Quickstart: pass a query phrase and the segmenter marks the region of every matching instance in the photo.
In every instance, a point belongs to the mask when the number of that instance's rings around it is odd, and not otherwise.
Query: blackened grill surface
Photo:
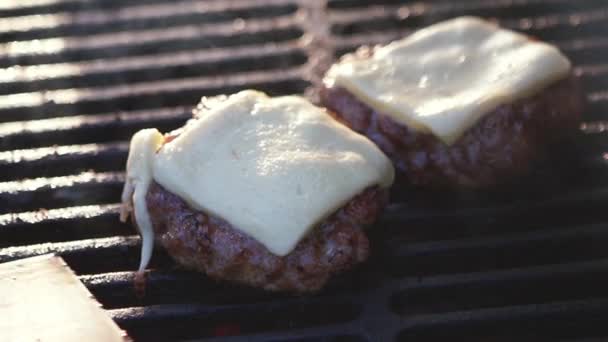
[[[219,341],[251,340],[332,341],[416,341],[457,340],[480,341],[605,340],[608,336],[608,247],[608,156],[607,116],[608,94],[608,4],[600,0],[471,0],[467,1],[347,0],[321,1],[245,0],[116,1],[112,0],[33,0],[0,2],[0,262],[50,252],[60,253],[102,304],[111,316],[137,340],[175,340],[209,338]],[[392,204],[380,224],[371,231],[372,256],[364,266],[331,282],[325,291],[313,296],[285,296],[216,283],[198,274],[175,270],[168,256],[158,248],[150,271],[147,297],[135,298],[131,281],[138,263],[139,241],[130,226],[118,223],[118,204],[129,135],[144,127],[158,127],[166,132],[183,124],[199,97],[254,87],[276,94],[303,93],[316,97],[311,88],[332,59],[363,44],[385,43],[415,29],[447,18],[467,14],[496,18],[502,24],[556,44],[573,60],[589,101],[579,134],[548,162],[540,162],[526,182],[488,192],[412,193]]]

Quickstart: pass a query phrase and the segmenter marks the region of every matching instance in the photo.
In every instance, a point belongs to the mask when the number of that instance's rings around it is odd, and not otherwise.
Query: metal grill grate
[[[444,339],[494,341],[603,339],[608,337],[608,209],[608,143],[606,114],[608,97],[608,3],[600,0],[479,0],[459,1],[337,0],[333,1],[243,0],[118,1],[114,0],[5,0],[0,3],[0,262],[51,252],[60,253],[117,322],[138,340],[211,339],[221,341],[247,339],[305,341],[427,341]],[[275,94],[308,93],[332,59],[363,44],[383,43],[440,20],[465,14],[496,18],[502,24],[556,43],[574,62],[586,88],[589,103],[580,135],[549,164],[542,162],[526,184],[488,194],[462,193],[434,197],[418,193],[391,205],[378,229],[372,232],[375,254],[367,265],[334,281],[324,292],[312,297],[292,297],[214,283],[199,275],[175,270],[169,258],[160,250],[154,257],[147,296],[140,301],[134,296],[131,283],[138,256],[139,241],[132,228],[117,221],[117,208],[129,138],[138,128],[157,127],[165,131],[181,126],[199,97],[253,87]]]

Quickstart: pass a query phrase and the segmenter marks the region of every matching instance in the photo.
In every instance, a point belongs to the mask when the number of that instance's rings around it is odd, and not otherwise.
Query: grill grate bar
[[[567,5],[570,3],[566,0],[470,0],[466,2],[457,3],[447,0],[441,0],[434,2],[414,1],[410,1],[410,6],[421,6],[425,8],[429,11],[437,11],[452,12],[456,10],[474,10],[477,8],[503,8],[507,10],[522,11],[524,14],[529,12],[528,9],[535,9],[535,6],[552,5],[552,7],[561,4]],[[328,10],[347,10],[350,8],[364,7],[369,6],[369,1],[363,0],[328,0],[327,4]],[[397,3],[408,3],[408,1],[396,0],[379,0],[373,3],[378,4],[391,5]],[[426,15],[429,13],[425,12],[422,14]]]
[[[87,172],[76,175],[50,178],[42,178],[0,183],[0,201],[5,204],[0,209],[0,214],[8,212],[15,212],[43,208],[47,209],[72,206],[78,204],[83,205],[92,204],[113,203],[120,195],[125,176],[123,172],[114,172],[102,173]]]
[[[19,32],[34,34],[38,40],[44,31],[61,32],[57,29],[80,31],[90,34],[92,26],[104,31],[114,31],[123,28],[142,26],[141,21],[160,20],[165,24],[175,17],[195,16],[199,22],[228,21],[240,18],[284,15],[294,12],[297,7],[288,1],[282,0],[266,0],[262,7],[250,1],[232,1],[228,3],[210,2],[209,1],[180,1],[168,3],[149,4],[103,10],[87,10],[75,12],[56,12],[52,14],[36,14],[6,18],[0,23],[0,38],[3,34]],[[13,40],[19,40],[19,36],[13,35],[9,36]]]
[[[560,46],[562,49],[575,51],[578,50],[601,49],[605,48],[608,44],[608,40],[603,37],[591,37],[593,38],[578,39],[574,39],[567,41],[560,42]]]
[[[139,2],[136,0],[110,1],[90,0],[9,0],[4,2],[0,6],[0,10],[9,12],[14,11],[19,11],[27,9],[34,9],[41,8],[52,7],[54,12],[61,11],[56,9],[52,6],[72,6],[76,9],[106,8],[120,7],[126,5],[131,5]],[[148,3],[161,2],[165,0],[147,0]]]
[[[42,134],[54,131],[71,131],[76,130],[84,126],[95,126],[102,127],[108,124],[116,123],[120,125],[126,125],[132,122],[144,123],[149,121],[169,119],[177,117],[183,120],[191,117],[190,111],[191,107],[176,107],[172,108],[162,108],[150,110],[92,115],[86,115],[48,119],[35,120],[6,123],[0,125],[0,135],[4,138],[21,134],[25,135],[36,134]]]
[[[243,25],[232,23],[226,23],[191,25],[186,25],[167,28],[152,28],[140,31],[130,31],[107,34],[101,34],[84,37],[61,37],[20,41],[16,41],[0,44],[0,52],[7,56],[16,56],[29,53],[55,53],[68,50],[85,49],[108,48],[119,45],[124,45],[160,42],[176,39],[201,39],[201,34],[210,35],[220,35],[227,36],[245,32],[254,33],[271,30],[293,27],[296,23],[293,16],[282,16],[277,18],[252,20]],[[53,49],[38,51],[40,47],[59,45],[57,50]]]
[[[180,73],[186,73],[191,76],[198,74],[228,74],[251,70],[253,65],[258,66],[256,70],[275,69],[287,67],[305,63],[306,58],[303,52],[295,47],[294,42],[288,42],[251,47],[208,49],[112,59],[75,63],[48,64],[0,69],[0,84],[5,84],[0,94],[17,93],[21,91],[70,87],[104,85],[120,83],[129,83],[148,79],[152,81],[164,78],[178,76],[177,72],[169,73],[170,69],[184,68]]]
[[[133,133],[141,128],[155,127],[164,132],[168,132],[179,127],[187,120],[192,117],[190,106],[184,107],[163,108],[140,111],[123,112],[93,115],[83,115],[31,121],[22,121],[0,124],[0,151],[4,149],[39,147],[53,145],[66,145],[96,143],[109,141],[128,140]]]
[[[4,262],[51,253],[55,253],[66,258],[80,254],[89,254],[90,258],[96,253],[101,253],[105,250],[117,255],[124,256],[130,247],[134,249],[140,247],[140,239],[137,235],[127,237],[116,237],[93,239],[55,243],[45,243],[23,246],[8,247],[0,250],[0,262]],[[112,265],[106,266],[113,270],[117,269]],[[136,266],[135,259],[131,268]]]
[[[0,180],[6,180],[36,177],[42,172],[47,176],[56,176],[94,169],[99,172],[118,170],[126,161],[128,145],[125,141],[118,143],[111,143],[63,146],[0,152]]]
[[[605,91],[599,91],[591,93],[588,96],[588,100],[591,102],[603,102],[608,101],[608,90],[603,90]]]
[[[465,238],[454,240],[409,243],[405,238],[395,238],[387,243],[383,250],[393,265],[391,266],[397,274],[430,274],[487,271],[491,269],[499,269],[520,267],[524,265],[538,265],[587,260],[608,257],[608,252],[603,246],[607,243],[608,235],[608,230],[605,223],[595,224],[512,234],[507,234],[484,237]]]
[[[358,9],[354,9],[335,11],[330,11],[329,14],[331,22],[334,26],[334,31],[331,33],[340,33],[340,25],[357,23],[362,21],[367,22],[371,22],[390,17],[394,17],[403,20],[412,20],[414,16],[419,16],[426,12],[429,9],[423,5],[411,7],[407,6],[397,6],[383,5],[385,6],[376,5]]]
[[[261,20],[247,23],[245,27],[233,24],[205,25],[193,25],[160,29],[151,29],[143,31],[102,34],[86,37],[63,37],[24,41],[19,41],[0,44],[0,67],[6,67],[16,64],[24,65],[71,61],[81,61],[91,59],[123,57],[129,55],[139,55],[149,52],[162,52],[209,47],[244,45],[258,44],[271,41],[282,41],[297,38],[302,35],[292,17],[282,17],[269,20]]]
[[[108,150],[117,149],[127,151],[126,143],[122,142],[120,143],[110,144],[94,144],[71,146],[58,146],[35,149],[21,150],[8,151],[0,153],[0,162],[5,165],[10,163],[33,162],[52,156],[68,156],[76,154],[80,155],[85,154],[101,152]]]
[[[596,1],[581,1],[587,4],[582,11],[570,11],[564,13],[564,8],[544,6],[541,11],[530,16],[530,12],[525,12],[529,15],[523,16],[513,12],[514,8],[505,3],[496,6],[492,5],[476,8],[477,10],[484,9],[496,10],[491,13],[481,14],[485,17],[491,17],[500,20],[501,25],[506,25],[514,29],[527,30],[537,28],[548,28],[560,25],[576,26],[590,22],[606,20],[606,5]],[[423,26],[427,26],[428,22],[421,20],[431,12],[440,12],[445,11],[450,17],[457,16],[451,10],[440,7],[417,5],[389,5],[382,6],[378,5],[337,11],[330,11],[330,19],[334,25],[346,25],[373,22],[390,18],[394,18],[411,29],[417,29]],[[470,16],[476,14],[466,10]],[[566,0],[555,1],[564,4]],[[438,21],[442,18],[433,18],[434,21]],[[334,33],[343,32],[338,29]],[[506,6],[510,11],[504,11]]]
[[[606,6],[600,2],[588,1],[583,6],[580,1],[575,5],[563,0],[553,2],[562,6],[549,7],[545,1],[537,11],[531,11],[531,2],[522,2],[521,12],[517,11],[517,6],[510,1],[488,3],[484,6],[471,6],[466,4],[457,9],[452,4],[445,6],[420,4],[416,6],[374,6],[330,12],[333,24],[332,33],[340,35],[345,34],[362,33],[368,31],[378,31],[398,27],[403,27],[411,30],[426,26],[434,22],[461,15],[476,15],[498,19],[502,24],[511,28],[525,31],[550,28],[558,25],[577,26],[606,19]]]
[[[110,214],[117,215],[118,213],[118,205],[115,204],[111,205],[98,205],[82,206],[71,208],[66,208],[32,212],[16,213],[6,214],[0,215],[0,222],[3,227],[15,224],[36,224],[48,220],[71,219],[77,219],[88,218],[100,215]]]
[[[598,259],[598,260],[557,264],[548,265],[482,272],[458,274],[438,275],[420,278],[420,277],[401,278],[401,284],[400,291],[405,292],[423,289],[423,290],[432,289],[440,287],[453,287],[465,285],[475,285],[479,283],[521,281],[549,278],[568,277],[576,278],[586,273],[605,273],[608,268],[608,259]],[[575,295],[586,295],[583,293],[571,293]]]
[[[306,298],[289,298],[278,301],[279,300],[243,305],[229,305],[213,306],[201,304],[172,304],[143,307],[134,307],[111,310],[110,313],[114,319],[121,323],[128,321],[174,317],[188,317],[196,315],[205,315],[220,311],[239,316],[243,315],[243,311],[252,312],[258,309],[263,312],[271,312],[285,307],[302,305],[307,306],[315,306],[329,302],[345,305],[351,298],[345,298],[336,296],[326,298],[322,297]],[[355,306],[356,303],[349,303]]]
[[[551,200],[522,202],[507,206],[503,204],[481,199],[462,208],[452,209],[432,209],[409,207],[403,214],[404,206],[397,206],[390,208],[382,220],[391,234],[397,234],[408,226],[408,241],[432,241],[437,239],[438,235],[445,239],[455,239],[472,236],[500,235],[509,232],[524,232],[540,230],[547,225],[551,225],[552,229],[580,224],[590,224],[606,222],[608,215],[605,210],[605,204],[608,198],[608,193],[606,188],[584,190],[574,193],[561,195]],[[548,216],[549,211],[554,214]]]
[[[454,250],[458,250],[476,248],[502,248],[510,246],[514,244],[538,241],[544,241],[549,231],[556,240],[560,239],[569,240],[581,236],[591,234],[601,236],[608,233],[608,229],[605,224],[597,224],[575,227],[570,227],[562,229],[554,229],[551,227],[543,232],[534,232],[519,234],[508,234],[489,237],[477,237],[454,240],[438,240],[431,242],[425,242],[404,244],[402,241],[390,241],[403,246],[403,249],[399,248],[404,254],[403,257],[413,257],[426,255],[428,253],[446,253]]]
[[[608,313],[608,299],[602,298],[591,300],[565,301],[543,304],[535,304],[457,312],[437,315],[422,315],[403,320],[403,324],[407,327],[400,333],[399,340],[413,339],[419,341],[433,340],[441,336],[470,336],[470,338],[482,338],[485,331],[486,337],[499,335],[506,341],[518,337],[534,338],[534,336],[554,339],[566,337],[565,333],[574,334],[574,336],[587,336],[601,332],[605,334],[605,326],[601,324]],[[589,326],[595,328],[589,330]]]
[[[8,68],[0,69],[0,83],[8,84],[20,82],[37,82],[50,79],[80,76],[88,76],[98,74],[121,73],[137,70],[142,70],[173,67],[182,65],[201,64],[219,64],[227,59],[236,61],[253,60],[275,55],[282,55],[293,54],[300,51],[295,47],[294,42],[289,42],[249,47],[222,48],[175,52],[164,54],[118,58],[107,60],[102,59],[91,61],[74,63],[42,64],[31,66],[15,66]]]
[[[294,342],[311,341],[347,341],[351,342],[368,341],[363,334],[358,331],[361,330],[353,326],[353,324],[333,324],[335,325],[317,327],[305,329],[290,329],[289,332],[277,332],[253,334],[247,334],[247,338],[251,340],[268,341],[290,341]],[[243,336],[226,336],[222,337],[218,337],[206,338],[205,341],[210,342],[238,342],[243,341]],[[189,342],[194,342],[194,339]],[[183,341],[188,342],[189,340]]]
[[[485,221],[489,217],[499,217],[502,219],[504,215],[523,216],[529,211],[535,211],[539,212],[548,211],[556,211],[549,208],[567,207],[577,203],[588,203],[596,201],[604,201],[608,194],[608,188],[596,188],[591,191],[582,191],[574,193],[562,193],[558,196],[539,200],[534,199],[526,200],[520,200],[514,203],[509,200],[509,204],[502,204],[497,205],[482,198],[481,206],[475,207],[470,204],[478,202],[465,199],[460,199],[460,204],[446,208],[441,207],[442,202],[439,202],[437,207],[433,208],[417,208],[413,206],[401,203],[393,204],[387,209],[383,217],[385,222],[389,223],[393,222],[397,222],[405,224],[419,224],[421,220],[429,219],[438,222],[445,218],[446,221],[455,220],[466,220],[466,221],[478,219]],[[457,198],[449,198],[445,201],[448,204]],[[485,207],[482,203],[486,203]]]
[[[96,205],[69,207],[65,208],[6,214],[0,215],[0,247],[22,246],[47,242],[59,242],[76,241],[84,239],[109,237],[133,234],[134,230],[130,224],[122,224],[117,221],[119,205],[109,204],[111,205]]]
[[[145,339],[153,336],[171,340],[214,335],[216,324],[226,323],[239,326],[241,333],[254,333],[262,331],[266,331],[303,328],[313,326],[317,327],[350,321],[356,318],[358,314],[358,304],[351,299],[338,296],[332,297],[294,298],[240,305],[221,305],[217,306],[196,304],[179,304],[155,305],[109,310],[109,313],[118,324],[129,329],[144,324],[150,328],[147,332],[140,331],[141,335],[132,337]],[[171,330],[150,326],[148,321],[173,321],[182,328]]]
[[[183,105],[187,103],[196,103],[198,94],[212,94],[229,93],[236,89],[249,88],[258,88],[273,93],[273,89],[281,89],[285,92],[301,93],[308,84],[302,80],[302,71],[300,67],[270,72],[247,72],[235,74],[228,78],[220,76],[212,77],[196,77],[127,84],[109,87],[85,88],[56,90],[0,96],[0,121],[7,121],[25,119],[41,114],[40,109],[45,106],[44,112],[62,112],[66,114],[76,110],[73,105],[77,103],[90,109],[88,111],[105,111],[112,110],[122,100],[130,98],[132,107],[141,101],[137,106],[148,107],[161,102],[160,106]],[[23,112],[29,113],[24,119]],[[179,94],[177,98],[170,97]],[[162,94],[164,98],[158,98]]]
[[[235,296],[231,299],[225,298],[227,293],[231,293],[231,287],[212,282],[206,277],[196,273],[175,271],[151,270],[146,274],[146,297],[140,299],[135,296],[134,281],[135,272],[117,272],[80,276],[81,280],[98,300],[103,301],[105,309],[114,309],[150,305],[188,303],[193,301],[212,304],[223,303],[230,301],[237,303],[237,301],[256,302],[273,299],[268,294],[255,292],[252,296],[249,292],[247,295]]]
[[[420,314],[466,310],[477,308],[492,307],[531,303],[545,303],[557,300],[574,299],[585,299],[604,295],[606,286],[608,282],[608,259],[602,259],[589,262],[571,263],[476,273],[441,276],[433,276],[425,278],[403,278],[403,287],[393,297],[393,310],[402,315],[410,316]],[[441,298],[435,295],[441,293]],[[444,298],[451,298],[447,302]]]
[[[7,1],[3,1],[0,5],[0,10],[14,10],[24,8],[29,8],[41,6],[45,6],[58,4],[69,3],[73,3],[84,2],[93,3],[97,0],[9,0]]]
[[[38,106],[48,102],[59,104],[67,104],[99,98],[104,99],[112,99],[116,97],[136,96],[142,94],[163,92],[163,90],[174,91],[178,91],[186,87],[217,87],[221,85],[233,83],[238,84],[246,84],[249,79],[251,83],[258,82],[270,81],[271,79],[271,73],[254,72],[231,77],[229,80],[225,80],[214,78],[184,78],[177,80],[171,80],[158,82],[138,84],[133,84],[129,86],[120,86],[104,88],[90,88],[68,89],[49,91],[42,93],[30,93],[16,94],[0,97],[0,109],[15,109],[23,107],[29,107]],[[280,79],[296,78],[299,74],[298,68],[272,75]],[[172,88],[167,86],[172,84]]]

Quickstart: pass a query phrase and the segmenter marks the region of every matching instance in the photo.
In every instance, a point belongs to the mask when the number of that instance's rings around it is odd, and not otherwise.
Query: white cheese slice
[[[391,162],[373,143],[334,120],[324,110],[297,96],[271,98],[262,93],[254,91],[243,91],[203,111],[199,119],[190,123],[177,138],[166,144],[149,160],[150,171],[136,171],[144,173],[150,172],[154,180],[171,192],[179,196],[194,208],[224,219],[236,228],[260,242],[272,253],[282,256],[288,254],[305,235],[321,221],[368,187],[377,185],[388,188],[393,182],[394,172]],[[138,179],[138,176],[128,175],[129,179]]]
[[[343,87],[364,103],[400,123],[424,132],[430,132],[447,144],[452,144],[485,114],[506,103],[531,96],[556,81],[567,76],[571,68],[569,60],[556,48],[513,31],[502,29],[491,23],[475,17],[461,17],[430,26],[403,39],[376,49],[371,58],[346,58],[332,66],[324,79],[326,85]]]

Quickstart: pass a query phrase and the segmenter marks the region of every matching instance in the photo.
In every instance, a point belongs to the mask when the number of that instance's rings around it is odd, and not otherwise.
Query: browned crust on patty
[[[572,75],[551,85],[534,96],[509,104],[502,105],[488,113],[453,144],[448,146],[431,134],[418,131],[396,122],[389,117],[365,104],[344,88],[323,86],[320,90],[322,104],[327,107],[334,117],[354,130],[365,135],[377,144],[392,160],[397,170],[398,183],[426,187],[468,187],[475,188],[491,186],[524,174],[528,171],[532,161],[540,156],[546,147],[575,132],[580,120],[583,105],[579,81]],[[368,58],[374,51],[368,48],[364,48],[344,58]]]
[[[259,242],[236,229],[224,220],[192,209],[179,197],[166,190],[157,183],[152,183],[146,197],[147,205],[157,239],[177,262],[187,268],[200,271],[215,279],[232,281],[266,289],[295,292],[309,292],[321,289],[332,275],[342,272],[367,259],[369,252],[369,242],[363,230],[363,226],[374,222],[388,201],[388,191],[377,187],[367,189],[325,220],[303,240],[299,242],[292,252],[283,257],[272,254]]]

